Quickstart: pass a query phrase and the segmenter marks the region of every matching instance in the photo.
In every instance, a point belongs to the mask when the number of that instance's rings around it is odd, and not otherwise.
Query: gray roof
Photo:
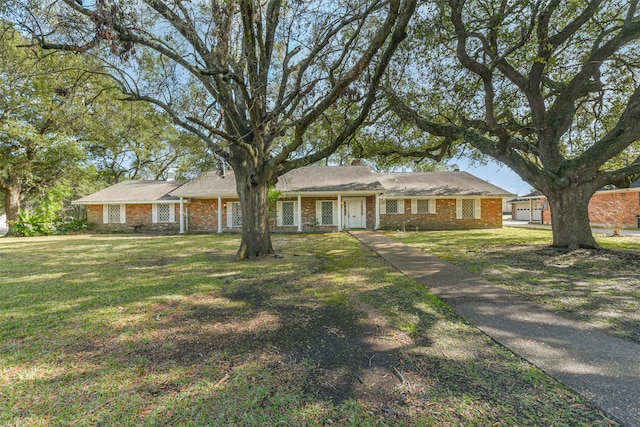
[[[308,166],[291,171],[279,178],[276,188],[286,194],[328,194],[380,194],[385,193],[387,197],[438,197],[475,196],[508,197],[515,196],[505,190],[465,172],[433,172],[417,173],[413,172],[381,174],[374,173],[366,166]],[[208,172],[182,185],[175,181],[125,181],[75,201],[76,204],[130,203],[145,203],[163,201],[176,201],[179,197],[190,198],[237,197],[235,174],[232,170],[226,170],[223,177],[218,171]]]
[[[452,172],[408,172],[400,173],[378,174],[379,179],[386,191],[386,196],[397,197],[442,196],[480,196],[511,197],[515,195],[505,190],[466,172],[456,171]]]
[[[384,189],[377,176],[366,166],[309,166],[293,170],[280,177],[275,189],[285,192],[303,193],[320,192],[382,192]]]
[[[285,193],[370,192],[382,192],[383,188],[374,173],[367,166],[308,166],[291,171],[279,178],[276,189]],[[228,196],[237,196],[235,176],[233,170],[226,170],[223,178],[218,171],[209,172],[193,180],[186,183],[170,194],[181,197],[207,197]]]
[[[224,177],[217,171],[210,171],[188,182],[171,192],[171,196],[183,197],[187,198],[192,197],[196,198],[224,196],[237,196],[235,176],[233,170],[224,170]]]
[[[519,196],[513,199],[507,201],[510,203],[529,201],[531,199],[539,199],[545,197],[547,197],[540,191],[534,191],[523,196]]]
[[[128,180],[116,184],[72,202],[75,204],[97,204],[120,203],[149,203],[163,201],[176,201],[180,199],[168,194],[182,184],[176,181],[156,181],[148,180],[142,181]]]

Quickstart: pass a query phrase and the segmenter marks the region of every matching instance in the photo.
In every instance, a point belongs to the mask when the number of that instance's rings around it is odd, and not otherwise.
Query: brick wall
[[[380,227],[384,229],[459,229],[482,228],[500,228],[502,224],[502,199],[481,199],[482,219],[456,219],[456,199],[437,199],[436,204],[436,214],[411,214],[411,199],[405,199],[405,214],[391,214],[381,215]],[[171,232],[175,233],[179,231],[180,205],[176,202],[175,223],[152,223],[152,204],[131,204],[126,207],[126,224],[103,224],[103,205],[87,205],[87,218],[97,231],[116,232]],[[216,232],[218,228],[218,199],[191,199],[190,203],[184,204],[188,221],[188,232]],[[336,230],[338,225],[318,226],[316,222],[316,201],[337,201],[337,197],[320,197],[316,198],[304,197],[302,201],[302,229],[306,231],[311,230]],[[366,227],[371,230],[375,225],[376,215],[375,196],[367,196],[366,201]],[[270,228],[275,229],[296,231],[298,226],[276,227],[276,210],[274,205],[270,212]],[[233,199],[223,199],[222,222],[222,231],[228,231],[227,222],[227,203]],[[281,201],[297,201],[297,198],[282,198]],[[343,213],[344,207],[339,207],[339,216]]]
[[[597,193],[590,199],[589,208],[590,221],[595,224],[604,224],[611,223],[620,219],[625,227],[637,227],[637,216],[640,215],[640,193],[633,191],[613,191],[609,192]]]
[[[196,232],[213,232],[217,231],[218,225],[218,204],[217,199],[191,199],[190,203],[186,203],[184,204],[187,215],[188,223],[188,230]],[[226,224],[226,214],[223,210],[223,225]]]
[[[126,223],[103,223],[103,205],[87,205],[87,223],[97,231],[106,232],[130,232],[153,233],[174,233],[179,231],[179,204],[175,203],[175,222],[171,223],[152,223],[152,204],[130,204],[126,205]]]
[[[502,199],[498,198],[492,199],[481,199],[481,218],[477,219],[470,218],[460,219],[456,219],[456,199],[436,199],[436,214],[411,214],[411,199],[404,199],[404,214],[387,214],[381,215],[380,228],[400,230],[404,229],[409,230],[421,229],[428,230],[465,229],[502,228]]]

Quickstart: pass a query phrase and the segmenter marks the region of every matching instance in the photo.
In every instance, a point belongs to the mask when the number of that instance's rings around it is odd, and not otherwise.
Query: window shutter
[[[109,205],[105,205],[107,204],[103,205],[103,223],[106,224],[109,222],[109,214],[108,216],[109,209]]]
[[[152,204],[152,223],[157,223],[158,221],[158,208],[157,204]]]
[[[294,203],[293,201],[294,213],[294,218],[293,220],[294,224],[292,225],[297,226],[298,226],[298,212],[299,208],[298,203],[296,200]]]
[[[277,216],[276,223],[278,227],[282,226],[282,203],[281,201],[277,201],[276,206],[276,218]]]
[[[417,199],[411,199],[411,213],[414,214],[418,213],[417,203]]]
[[[436,213],[436,199],[429,199],[429,213],[434,214]]]
[[[384,198],[380,198],[379,202],[379,206],[380,214],[386,214],[386,201]]]
[[[169,220],[171,223],[175,222],[175,215],[176,205],[177,204],[173,203],[169,205],[171,206],[170,207],[169,216],[170,214]]]
[[[461,219],[462,217],[462,200],[460,199],[456,199],[456,219]]]
[[[476,198],[474,202],[474,218],[479,219],[481,218],[481,200],[480,198]]]
[[[126,206],[125,204],[121,204],[120,207],[120,223],[126,223]]]
[[[316,203],[316,223],[320,225],[322,225],[322,214],[321,210],[322,208],[321,201],[317,200]]]
[[[404,214],[405,203],[404,199],[398,199],[397,202],[397,213],[400,214]]]
[[[233,203],[235,202],[227,202],[226,208],[227,222],[227,226],[228,228],[232,228],[233,226],[232,211],[233,213]]]
[[[338,204],[337,200],[335,201],[333,201],[333,225],[338,225],[338,212],[339,214]]]

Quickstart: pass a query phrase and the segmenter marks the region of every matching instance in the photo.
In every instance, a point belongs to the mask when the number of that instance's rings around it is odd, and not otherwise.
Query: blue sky
[[[455,160],[453,163],[457,164],[460,170],[468,172],[510,192],[519,195],[523,195],[531,192],[532,186],[528,183],[524,181],[512,170],[507,166],[494,162],[490,162],[485,165],[471,164],[465,159],[461,158]]]

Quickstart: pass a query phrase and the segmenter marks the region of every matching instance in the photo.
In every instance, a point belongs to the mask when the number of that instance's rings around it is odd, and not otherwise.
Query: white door
[[[345,219],[344,224],[346,228],[366,228],[366,199],[362,198],[363,199],[357,198],[359,199],[345,199]]]

